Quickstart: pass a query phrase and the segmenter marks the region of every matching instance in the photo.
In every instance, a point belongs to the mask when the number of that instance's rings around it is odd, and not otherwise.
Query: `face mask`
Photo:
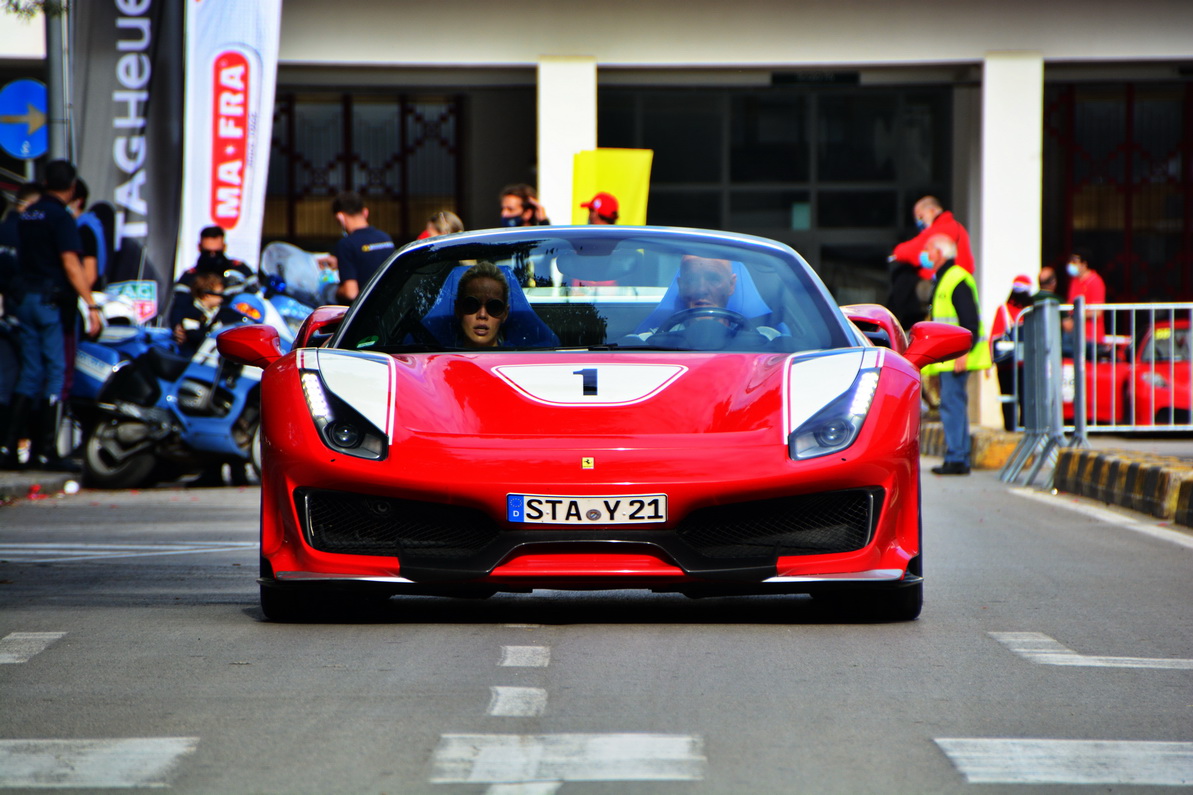
[[[1066,267],[1066,271],[1070,277],[1079,277],[1079,269],[1077,265],[1072,263],[1068,263]]]
[[[928,223],[922,220],[917,218],[915,224],[918,230],[923,231],[929,227]]]
[[[501,220],[501,228],[512,228],[521,226],[521,218],[518,216],[512,216],[510,217],[503,217]]]
[[[935,270],[935,266],[929,257],[928,253],[925,251],[921,251],[919,255],[919,262],[922,268],[930,270]]]

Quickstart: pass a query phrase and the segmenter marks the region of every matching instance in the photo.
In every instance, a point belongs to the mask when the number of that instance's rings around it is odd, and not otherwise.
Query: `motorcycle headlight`
[[[387,442],[383,434],[350,406],[326,389],[318,373],[307,369],[301,373],[302,390],[312,418],[325,444],[335,451],[356,457],[377,460],[384,458],[387,451]]]
[[[790,433],[788,439],[789,456],[794,460],[805,460],[837,452],[850,446],[856,438],[865,420],[876,392],[880,371],[876,369],[862,369],[848,389],[830,402]]]

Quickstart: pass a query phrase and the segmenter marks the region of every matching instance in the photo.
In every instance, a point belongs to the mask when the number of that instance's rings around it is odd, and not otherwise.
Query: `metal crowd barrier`
[[[1193,433],[1193,303],[1102,304],[1086,305],[1080,297],[1071,305],[1048,301],[1025,309],[1013,338],[1013,394],[1002,398],[1012,402],[1016,428],[1023,431],[1024,437],[1001,473],[1003,481],[1013,481],[1032,457],[1035,462],[1028,481],[1029,485],[1045,463],[1055,458],[1057,446],[1086,446],[1089,432],[1144,433]],[[1100,317],[1104,334],[1095,340],[1086,340],[1086,323]],[[1072,332],[1062,333],[1062,314],[1073,319]]]
[[[1013,332],[1014,352],[1012,361],[1013,393],[1017,427],[1021,427],[1023,435],[1000,473],[1000,480],[1013,483],[1028,464],[1033,463],[1026,482],[1030,486],[1046,463],[1054,465],[1059,448],[1065,444],[1061,398],[1062,388],[1061,321],[1058,303],[1052,299],[1026,309]]]

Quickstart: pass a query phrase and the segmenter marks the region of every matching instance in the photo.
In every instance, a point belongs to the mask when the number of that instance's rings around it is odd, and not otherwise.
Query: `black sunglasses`
[[[458,306],[462,313],[468,315],[475,314],[480,310],[482,303],[479,299],[473,296],[466,296],[459,299]],[[507,307],[507,303],[499,299],[488,299],[483,304],[486,311],[490,316],[499,316],[503,314]]]

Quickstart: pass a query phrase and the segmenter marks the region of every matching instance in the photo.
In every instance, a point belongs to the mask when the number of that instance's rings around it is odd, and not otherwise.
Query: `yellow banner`
[[[611,194],[616,200],[618,217],[616,223],[620,225],[646,225],[650,177],[653,151],[646,149],[629,149],[601,148],[577,153],[574,157],[572,219],[572,224],[587,224],[590,211],[580,205],[592,201],[598,193]]]

